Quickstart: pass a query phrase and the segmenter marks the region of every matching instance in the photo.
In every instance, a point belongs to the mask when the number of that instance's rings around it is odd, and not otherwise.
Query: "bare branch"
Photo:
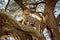
[[[8,2],[5,8],[5,12],[9,4],[10,0],[8,0]]]

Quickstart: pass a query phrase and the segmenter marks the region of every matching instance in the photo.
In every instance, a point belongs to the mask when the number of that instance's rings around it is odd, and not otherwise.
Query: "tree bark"
[[[1,19],[0,24],[1,27],[0,28],[6,24],[8,24],[12,26],[13,27],[18,30],[22,30],[24,32],[28,34],[30,34],[36,37],[40,37],[38,38],[42,37],[40,33],[39,34],[38,30],[36,30],[30,26],[26,25],[24,25],[18,22],[8,14],[4,12],[0,12],[0,21]]]
[[[54,40],[59,40],[59,36],[58,29],[56,22],[53,11],[54,11],[54,10],[56,3],[58,0],[45,0],[46,4],[45,7],[45,11],[44,12],[46,16],[47,14],[46,19],[46,25],[50,28],[52,29],[52,33],[53,33]]]

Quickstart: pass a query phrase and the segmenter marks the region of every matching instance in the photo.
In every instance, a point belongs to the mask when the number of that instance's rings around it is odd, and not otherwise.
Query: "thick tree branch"
[[[15,20],[15,19],[10,16],[9,15],[9,14],[1,12],[0,13],[0,21],[1,19],[0,23],[1,22],[0,26],[4,25],[4,24],[8,23],[13,27],[20,30],[27,32],[38,37],[41,37],[41,34],[37,31],[39,30],[36,30],[30,26],[26,25],[23,25]]]

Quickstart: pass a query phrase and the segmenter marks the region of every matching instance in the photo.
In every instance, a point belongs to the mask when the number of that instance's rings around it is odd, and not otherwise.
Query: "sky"
[[[57,17],[60,13],[60,0],[56,3],[56,4],[54,12],[56,19]]]

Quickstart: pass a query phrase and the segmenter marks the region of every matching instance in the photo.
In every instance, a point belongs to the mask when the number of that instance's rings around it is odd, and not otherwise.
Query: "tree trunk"
[[[58,0],[45,0],[46,3],[45,8],[45,12],[44,10],[45,14],[46,16],[47,14],[46,19],[46,25],[50,28],[51,28],[53,34],[54,40],[59,40],[59,36],[58,29],[56,22],[53,11],[54,11],[54,10],[56,3]]]

